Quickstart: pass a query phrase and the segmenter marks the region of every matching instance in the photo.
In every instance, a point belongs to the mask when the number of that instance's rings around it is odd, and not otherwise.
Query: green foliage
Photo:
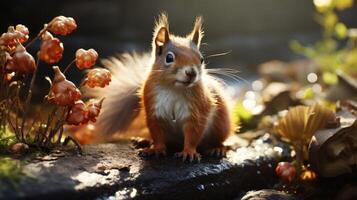
[[[312,88],[310,87],[305,90],[304,91],[303,95],[303,99],[312,99],[315,95],[315,94]]]
[[[7,157],[0,157],[0,179],[17,180],[19,180],[22,174],[22,170],[21,166],[20,161]]]
[[[1,153],[9,146],[14,143],[16,139],[14,135],[5,127],[1,127],[0,130],[0,153]]]
[[[239,126],[240,127],[239,131],[242,132],[243,132],[254,129],[257,127],[259,120],[259,118],[255,117],[251,111],[244,107],[242,101],[238,101],[234,107],[234,108],[232,111],[232,120],[234,124]]]
[[[235,124],[239,124],[243,122],[247,122],[251,120],[252,118],[252,113],[244,107],[241,101],[238,101],[235,106],[233,110],[233,116],[232,114],[233,121]]]
[[[344,23],[340,22],[336,13],[338,10],[342,10],[351,7],[353,4],[353,0],[314,0],[316,10],[315,17],[316,21],[320,24],[323,29],[323,35],[322,39],[313,44],[308,45],[304,45],[295,40],[290,42],[290,46],[293,51],[313,60],[322,72],[323,80],[326,84],[333,84],[337,83],[336,71],[339,70],[349,74],[357,75],[357,38],[355,33],[356,29],[348,29]],[[346,45],[339,47],[339,41],[346,41]]]
[[[327,84],[332,85],[337,83],[338,81],[337,76],[333,73],[326,71],[327,72],[323,72],[322,77],[323,81]]]

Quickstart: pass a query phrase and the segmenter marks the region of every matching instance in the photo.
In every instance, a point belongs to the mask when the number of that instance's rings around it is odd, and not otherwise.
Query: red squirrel
[[[125,54],[118,58],[106,59],[103,64],[113,72],[113,80],[108,88],[95,90],[95,95],[99,97],[106,96],[102,112],[96,125],[100,131],[111,133],[127,130],[136,119],[145,120],[152,140],[152,146],[141,151],[141,155],[165,155],[169,149],[175,149],[179,151],[174,155],[188,161],[201,160],[200,152],[210,155],[224,156],[227,149],[223,144],[232,131],[232,126],[228,106],[221,93],[220,83],[206,72],[204,58],[199,49],[203,35],[202,24],[202,18],[197,16],[192,32],[184,37],[175,36],[169,32],[169,26],[166,14],[161,14],[156,22],[152,44],[152,50],[151,55],[147,54],[140,56],[136,54],[131,55]]]

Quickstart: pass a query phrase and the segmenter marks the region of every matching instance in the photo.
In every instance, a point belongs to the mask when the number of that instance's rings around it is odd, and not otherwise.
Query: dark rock
[[[338,83],[329,88],[329,89],[326,93],[326,99],[330,101],[335,102],[339,100],[357,100],[356,94],[357,90],[357,81],[352,77],[347,74],[345,74],[340,71],[337,72],[338,79]]]
[[[345,186],[339,193],[336,198],[338,200],[353,200],[357,199],[357,186],[353,186],[349,185],[347,186]]]
[[[348,173],[352,173],[354,168],[355,170],[357,162],[356,156],[357,154],[356,150],[357,144],[357,117],[352,113],[354,112],[347,107],[341,107],[336,114],[339,119],[339,125],[338,127],[321,130],[317,131],[313,136],[310,143],[309,148],[309,162],[313,170],[321,177],[334,177],[343,174]]]
[[[136,137],[134,138],[132,138],[131,141],[134,147],[137,148],[137,149],[150,147],[151,143],[150,144],[150,140],[144,138]]]
[[[282,192],[274,190],[268,190],[264,189],[264,190],[255,191],[251,191],[244,195],[241,199],[242,200],[296,200],[298,199],[289,194]]]
[[[189,198],[200,199],[232,199],[246,191],[271,187],[278,181],[274,171],[275,165],[285,150],[277,144],[265,143],[266,139],[257,139],[249,145],[228,152],[227,158],[221,159],[208,158],[204,156],[201,163],[183,163],[171,156],[164,158],[156,158],[145,160],[139,157],[137,150],[133,149],[129,142],[124,142],[113,144],[101,144],[84,146],[82,156],[74,155],[67,155],[54,160],[50,159],[41,161],[24,160],[23,172],[27,175],[15,184],[8,184],[0,179],[0,199],[18,199],[22,198],[31,199],[113,199],[131,198],[150,199],[185,199]]]

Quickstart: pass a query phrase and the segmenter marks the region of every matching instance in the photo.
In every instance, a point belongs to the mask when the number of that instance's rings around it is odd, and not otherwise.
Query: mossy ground
[[[22,170],[21,163],[20,161],[9,157],[1,157],[0,155],[0,179],[8,180],[10,181],[14,181],[19,180],[22,174]]]
[[[2,128],[4,127],[0,128],[0,179],[2,179],[12,181],[20,180],[18,179],[22,176],[21,161],[10,157],[7,154],[7,150],[9,146],[13,144],[16,140],[14,136],[10,131],[8,128]]]
[[[15,143],[15,137],[13,133],[11,133],[9,129],[5,127],[0,127],[0,155],[4,153],[9,146],[14,143]]]

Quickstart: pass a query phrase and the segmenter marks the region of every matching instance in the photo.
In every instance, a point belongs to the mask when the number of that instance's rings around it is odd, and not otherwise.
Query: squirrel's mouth
[[[179,80],[176,80],[175,83],[176,86],[181,86],[190,87],[194,85],[195,81],[193,80],[187,80],[183,81]]]

